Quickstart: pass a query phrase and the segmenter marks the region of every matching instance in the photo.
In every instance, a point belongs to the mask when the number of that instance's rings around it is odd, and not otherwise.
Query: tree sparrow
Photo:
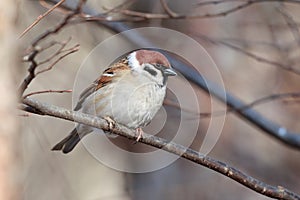
[[[168,76],[175,76],[176,74],[165,56],[159,52],[147,50],[138,50],[131,53],[105,70],[101,76],[90,86],[81,93],[78,103],[73,110],[80,111],[87,114],[92,114],[106,119],[110,119],[117,123],[127,126],[128,128],[135,129],[139,135],[137,142],[143,134],[141,127],[148,125],[162,105],[166,92],[166,85]],[[62,150],[63,153],[69,153],[84,136],[96,129],[83,124],[77,124],[76,126],[67,137],[53,147],[52,150]]]

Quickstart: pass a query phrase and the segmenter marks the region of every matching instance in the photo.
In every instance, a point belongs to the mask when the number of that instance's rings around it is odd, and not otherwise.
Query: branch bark
[[[300,200],[300,196],[297,194],[283,187],[269,185],[254,178],[224,163],[199,153],[191,149],[155,136],[144,133],[139,142],[158,148],[162,149],[168,152],[181,156],[181,157],[208,168],[226,176],[239,183],[261,194],[274,198],[288,200]],[[109,131],[113,133],[135,141],[138,138],[134,131],[124,126],[118,124],[110,130],[106,120],[89,115],[78,112],[72,111],[52,105],[46,104],[30,98],[26,98],[22,102],[33,109],[26,109],[26,107],[22,108],[23,110],[32,111],[37,114],[41,114],[76,122],[84,124],[101,129]]]

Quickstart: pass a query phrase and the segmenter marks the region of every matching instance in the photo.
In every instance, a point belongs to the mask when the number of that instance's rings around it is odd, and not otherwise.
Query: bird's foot
[[[111,117],[107,116],[103,118],[107,121],[109,130],[112,130],[115,126],[116,123]]]
[[[137,143],[142,137],[144,132],[143,132],[142,128],[138,128],[137,127],[136,132],[138,136],[136,140]]]

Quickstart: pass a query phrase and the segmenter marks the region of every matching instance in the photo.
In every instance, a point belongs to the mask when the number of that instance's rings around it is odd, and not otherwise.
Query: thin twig
[[[212,39],[206,36],[201,34],[196,34],[198,35],[193,35],[198,38],[209,42],[216,45],[220,45],[220,44],[245,55],[259,62],[269,64],[269,65],[277,67],[283,70],[285,70],[291,72],[295,74],[300,75],[300,69],[293,68],[292,66],[288,64],[282,63],[277,62],[258,55],[254,53],[247,51],[242,48],[231,44],[223,41]]]
[[[166,151],[182,157],[195,163],[199,164],[215,171],[226,176],[255,191],[266,196],[273,198],[288,200],[300,200],[300,196],[297,194],[283,187],[279,186],[272,186],[258,180],[246,174],[239,170],[224,163],[199,153],[189,148],[183,146],[149,134],[144,133],[142,138],[138,141],[140,142]],[[117,124],[111,129],[108,124],[106,120],[96,117],[82,113],[68,110],[63,108],[43,103],[33,99],[27,98],[23,100],[23,103],[37,110],[43,114],[80,123],[97,128],[102,129],[127,138],[135,141],[138,137],[134,131],[124,126]]]
[[[54,53],[50,56],[44,60],[39,62],[38,61],[38,65],[41,65],[46,63],[50,61],[54,58],[63,53],[67,51],[70,51],[73,47],[68,49],[64,49],[67,44],[68,43],[69,43],[71,37],[67,40],[69,41],[60,42],[62,43],[56,43],[60,45],[61,46],[57,49],[55,53]]]
[[[45,17],[52,12],[55,8],[59,7],[62,3],[64,3],[65,0],[62,0],[60,1],[51,8],[48,10],[43,14],[38,16],[36,20],[28,27],[25,29],[19,37],[20,38],[22,37],[31,29],[37,24]]]
[[[60,61],[67,56],[73,53],[78,51],[79,49],[79,44],[76,45],[68,52],[61,56],[46,68],[37,72],[36,71],[36,76],[40,74],[50,70]]]
[[[70,93],[73,91],[71,90],[45,90],[43,91],[38,91],[29,93],[23,97],[24,99],[30,96],[38,94],[51,93]]]
[[[156,14],[151,13],[141,12],[125,9],[116,9],[115,12],[117,13],[121,13],[121,14],[133,17],[139,17],[145,19],[170,19],[169,15],[165,14],[161,14],[155,13]]]
[[[285,20],[292,33],[297,44],[300,45],[300,35],[299,26],[298,28],[297,24],[291,15],[290,15],[282,8],[279,7],[277,8],[280,13],[281,13]]]
[[[57,1],[54,3],[52,1],[52,4],[47,2],[50,0],[39,0],[40,5],[45,8],[48,9],[50,9],[53,5],[54,4],[58,2]],[[65,7],[66,6],[62,5],[61,6],[56,8],[56,12],[59,12],[65,15],[69,14],[70,12],[74,12],[69,10],[70,9],[65,9]]]
[[[173,11],[172,11],[168,5],[165,0],[160,0],[162,6],[166,13],[172,18],[180,17],[179,16],[179,15]]]
[[[60,45],[62,43],[58,41],[52,41],[47,44],[42,46],[37,46],[33,48],[38,49],[39,53],[47,50],[51,48],[56,45]],[[32,49],[32,47],[30,47],[25,51],[29,51],[29,53]]]
[[[20,97],[22,96],[24,92],[32,81],[36,76],[35,71],[38,65],[35,59],[37,55],[40,51],[37,45],[43,40],[49,36],[58,32],[65,26],[69,23],[69,22],[76,14],[80,13],[83,5],[84,5],[85,1],[86,0],[80,0],[76,7],[74,11],[66,16],[63,20],[63,21],[53,28],[47,30],[41,34],[32,42],[31,46],[32,52],[27,56],[27,61],[31,62],[31,63],[28,69],[29,74],[27,76],[21,84],[18,90],[19,92]],[[55,62],[52,64],[55,65],[60,60],[68,54],[73,53],[73,51],[74,51],[78,51],[74,49],[74,50],[70,52],[69,52],[60,58]],[[50,65],[47,69],[51,69],[53,66]],[[42,73],[41,71],[38,73]]]
[[[116,6],[112,8],[108,8],[104,6],[103,5],[103,10],[104,8],[105,12],[100,14],[103,16],[107,16],[108,14],[113,12],[117,9],[125,9],[123,8],[127,7],[135,2],[137,0],[128,0],[121,3],[122,4],[116,5]]]
[[[54,34],[58,32],[65,26],[66,26],[73,17],[81,12],[82,7],[85,1],[86,0],[81,0],[77,5],[73,12],[72,12],[65,17],[62,21],[62,22],[58,24],[58,25],[51,29],[49,29],[44,32],[40,35],[32,42],[32,46],[34,47],[41,41],[47,37],[52,34]]]

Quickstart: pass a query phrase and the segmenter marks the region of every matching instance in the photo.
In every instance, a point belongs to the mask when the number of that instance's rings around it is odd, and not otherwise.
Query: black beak
[[[163,73],[167,76],[176,76],[177,74],[172,68],[166,67],[165,69],[164,67]]]

